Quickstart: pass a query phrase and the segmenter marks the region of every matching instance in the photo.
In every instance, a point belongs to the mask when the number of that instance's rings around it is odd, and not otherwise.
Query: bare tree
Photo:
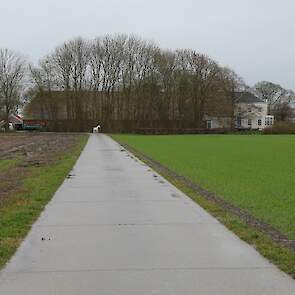
[[[63,90],[67,101],[67,115],[68,119],[77,119],[82,120],[84,113],[83,104],[80,102],[83,96],[83,92],[88,90],[91,84],[89,72],[90,48],[89,43],[81,38],[77,38],[71,41],[65,42],[62,46],[58,47],[50,57],[50,61],[52,61],[55,73],[56,73],[58,87]]]
[[[113,124],[127,124],[129,129],[137,127],[157,127],[174,126],[203,127],[206,114],[215,112],[218,116],[222,111],[231,116],[228,111],[233,109],[233,95],[240,82],[239,77],[231,70],[220,67],[217,62],[206,56],[191,50],[181,50],[175,51],[163,50],[153,43],[134,36],[120,35],[106,35],[89,42],[80,38],[67,42],[60,46],[50,55],[46,59],[48,63],[40,64],[38,68],[31,70],[36,86],[40,91],[51,92],[52,102],[58,95],[52,89],[60,90],[66,99],[67,119],[80,121],[87,120],[94,120],[99,121],[104,125]]]
[[[273,110],[273,113],[275,117],[276,121],[292,121],[295,117],[295,112],[293,108],[291,107],[290,103],[286,102],[284,102],[276,104]]]
[[[182,50],[178,52],[178,57],[182,73],[190,80],[188,84],[190,88],[191,95],[192,101],[193,119],[196,127],[202,127],[204,114],[204,109],[206,102],[210,97],[213,93],[217,91],[218,86],[216,82],[218,80],[219,68],[218,64],[216,62],[204,55],[191,50]]]
[[[26,63],[23,57],[19,55],[8,49],[0,49],[0,108],[4,109],[6,125],[5,127],[7,131],[9,128],[9,115],[13,112],[17,110],[21,102],[21,93],[23,86],[24,77],[26,72]]]
[[[245,91],[246,87],[247,87],[245,83],[242,78],[235,73],[232,69],[225,67],[221,68],[220,69],[220,86],[223,91],[225,95],[225,99],[222,103],[218,103],[218,107],[219,111],[229,115],[231,118],[231,128],[233,129],[235,126],[235,119],[236,121],[235,114],[236,96],[236,92],[238,92]]]
[[[268,113],[272,113],[274,108],[276,104],[278,104],[287,100],[289,95],[288,90],[284,89],[281,85],[277,84],[267,81],[262,81],[254,85],[254,89],[257,93],[268,105]]]
[[[54,91],[59,91],[58,82],[54,66],[51,55],[40,61],[38,68],[31,65],[29,66],[31,79],[33,83],[33,87],[30,90],[30,96],[31,98],[35,97],[35,99],[39,99],[42,103],[40,105],[41,119],[47,119],[56,120],[59,109],[57,100],[53,97]]]

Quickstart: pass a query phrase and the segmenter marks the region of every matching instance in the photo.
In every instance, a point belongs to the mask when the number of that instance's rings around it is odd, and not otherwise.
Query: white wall
[[[231,126],[231,118],[225,117],[220,117],[222,118],[216,117],[205,116],[205,121],[211,121],[211,128],[215,129],[218,128],[230,128]]]
[[[235,110],[235,115],[236,119],[239,115],[241,118],[241,124],[238,128],[253,129],[257,129],[261,130],[267,127],[266,121],[274,120],[273,116],[268,116],[268,111],[267,104],[263,102],[255,103],[250,104],[246,103],[240,103],[236,105]],[[217,117],[205,116],[203,121],[211,121],[211,128],[231,128],[231,118],[223,117]],[[251,125],[249,125],[249,120],[251,121]],[[258,125],[260,121],[261,125]]]
[[[235,109],[235,118],[240,117],[241,119],[241,123],[240,127],[243,128],[255,129],[259,129],[261,130],[269,126],[266,126],[266,120],[268,112],[267,111],[267,104],[263,102],[259,103],[254,103],[250,104],[246,103],[238,103]],[[261,125],[258,125],[260,121]]]

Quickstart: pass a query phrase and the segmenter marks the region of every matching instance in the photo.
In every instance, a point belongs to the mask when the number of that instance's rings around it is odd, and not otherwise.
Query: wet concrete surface
[[[149,294],[182,295],[202,294],[207,295],[254,295],[295,294],[295,281],[259,255],[253,248],[242,241],[181,192],[144,164],[125,151],[106,135],[96,134],[91,136],[85,149],[70,175],[56,193],[13,258],[0,275],[0,294],[7,295],[133,295]]]

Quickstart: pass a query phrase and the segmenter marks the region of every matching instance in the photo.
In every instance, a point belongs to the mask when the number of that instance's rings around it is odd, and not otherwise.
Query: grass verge
[[[117,135],[118,139],[148,156],[180,175],[187,178],[210,192],[214,193],[229,203],[247,212],[258,219],[284,234],[287,239],[295,240],[295,195],[294,191],[295,175],[295,157],[293,156],[295,148],[295,136],[291,135],[274,136],[252,135],[247,136],[237,135],[175,135],[159,136],[123,135]]]
[[[2,172],[11,168],[16,165],[19,161],[18,159],[3,159],[5,160],[0,160],[0,172]]]
[[[83,135],[76,145],[69,150],[66,154],[60,155],[58,159],[49,165],[41,167],[34,167],[30,168],[29,175],[24,181],[20,192],[11,199],[0,211],[0,270],[15,252],[35,221],[43,210],[45,206],[50,200],[56,191],[72,168],[84,147],[88,139],[88,135]]]
[[[242,239],[252,246],[267,259],[279,267],[280,269],[289,274],[295,279],[295,253],[292,249],[283,246],[275,242],[267,235],[248,225],[238,217],[227,212],[216,204],[207,200],[182,183],[166,175],[162,175],[177,187],[217,219],[229,229]]]
[[[154,165],[152,161],[147,160],[143,155],[141,151],[137,151],[132,145],[132,153],[155,170],[192,199],[211,214],[243,240],[253,246],[258,252],[285,272],[295,278],[295,252],[291,249],[280,244],[272,240],[272,238],[266,234],[247,224],[240,218],[228,212],[217,204],[203,197],[180,180],[164,172],[165,170],[159,169],[157,165]],[[128,149],[128,145],[126,143],[116,136],[111,137],[127,149]]]

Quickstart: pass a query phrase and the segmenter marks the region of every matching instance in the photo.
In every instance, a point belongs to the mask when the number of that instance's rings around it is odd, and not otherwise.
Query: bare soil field
[[[22,180],[29,175],[31,166],[44,166],[58,159],[78,141],[80,137],[76,134],[46,133],[22,133],[18,134],[0,134],[0,164],[5,162],[7,164],[0,171],[0,208],[11,197],[21,190]]]
[[[88,139],[88,134],[60,133],[39,133],[20,133],[0,134],[0,270],[15,252],[37,218],[72,168],[80,154]]]

